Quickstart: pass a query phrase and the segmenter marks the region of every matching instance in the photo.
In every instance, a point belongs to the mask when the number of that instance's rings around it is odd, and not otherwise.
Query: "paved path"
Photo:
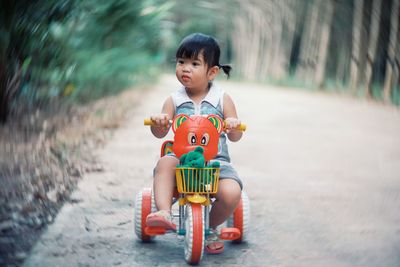
[[[230,144],[231,153],[237,168],[242,177],[251,202],[251,227],[248,243],[237,245],[227,244],[225,253],[217,256],[205,255],[202,266],[387,266],[400,267],[400,112],[396,109],[362,101],[327,95],[287,89],[267,88],[252,84],[219,82],[236,102],[239,115],[248,125],[248,130],[241,142]],[[173,77],[165,77],[157,88],[147,93],[144,103],[137,107],[123,127],[117,131],[106,147],[98,152],[105,165],[105,172],[86,175],[73,195],[74,202],[65,205],[54,222],[43,235],[26,261],[24,266],[186,266],[183,257],[183,243],[173,235],[158,237],[154,243],[142,244],[134,236],[133,211],[135,194],[143,187],[152,185],[151,171],[158,157],[159,148],[162,142],[152,136],[147,128],[141,125],[144,117],[159,111],[163,99],[178,85]]]

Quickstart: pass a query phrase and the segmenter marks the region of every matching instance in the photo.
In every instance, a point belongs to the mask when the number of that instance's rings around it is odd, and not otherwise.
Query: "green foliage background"
[[[208,1],[160,0],[88,0],[84,1],[72,0],[42,0],[34,1],[22,0],[20,1],[1,1],[0,6],[0,60],[5,69],[0,69],[1,80],[7,81],[15,78],[20,82],[13,87],[8,83],[1,84],[3,94],[0,98],[9,106],[6,111],[0,111],[4,120],[10,111],[17,110],[22,106],[33,108],[45,107],[52,103],[82,103],[108,95],[117,93],[134,84],[152,82],[158,77],[161,68],[174,66],[175,49],[183,37],[194,32],[203,32],[217,37],[223,46],[227,46],[227,33],[230,25],[226,17],[220,15],[221,4],[214,4]],[[229,61],[228,52],[221,56]],[[223,47],[222,51],[229,51]]]
[[[103,1],[84,2],[80,8],[84,10],[78,19],[74,21],[64,29],[67,34],[74,27],[74,36],[68,38],[74,57],[70,67],[73,73],[67,80],[71,83],[74,89],[71,94],[72,98],[82,101],[88,100],[117,92],[134,83],[142,82],[153,77],[157,74],[157,68],[163,61],[165,57],[162,48],[161,23],[171,5],[169,2],[157,3],[162,1],[129,1],[123,0],[113,1],[101,0]]]
[[[1,115],[3,122],[10,112],[24,106],[35,108],[44,107],[55,100],[59,103],[77,102],[81,103],[107,95],[116,93],[134,84],[154,80],[159,71],[159,67],[165,60],[166,54],[164,46],[164,23],[175,1],[147,0],[101,0],[97,1],[91,0],[84,1],[70,0],[59,1],[53,0],[40,0],[38,1],[1,1],[0,6],[0,78]],[[9,83],[15,79],[19,83]]]

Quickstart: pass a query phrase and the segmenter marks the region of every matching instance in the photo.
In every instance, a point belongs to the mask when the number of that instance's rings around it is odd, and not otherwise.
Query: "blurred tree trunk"
[[[20,86],[22,77],[22,68],[18,66],[13,70],[9,70],[10,63],[8,63],[4,59],[0,59],[0,123],[4,123],[6,122],[10,112],[10,105],[15,97],[18,90]]]
[[[4,123],[7,119],[8,111],[9,107],[8,106],[7,85],[7,83],[8,77],[6,68],[7,64],[3,58],[2,59],[2,55],[0,55],[0,123]]]
[[[261,61],[260,72],[263,77],[267,77],[269,76],[269,72],[271,68],[271,64],[270,63],[273,56],[273,50],[271,49],[271,45],[273,38],[273,33],[271,30],[271,25],[273,24],[272,19],[272,11],[273,10],[269,9],[265,11],[264,12],[265,17],[262,22],[263,34],[262,40],[263,44],[263,49],[264,49],[259,56]]]
[[[316,63],[317,54],[319,43],[319,29],[318,25],[320,2],[322,0],[315,0],[311,5],[310,15],[305,17],[308,19],[305,22],[305,31],[302,37],[300,53],[300,63],[301,63],[298,74],[302,80],[304,80],[307,82],[313,82],[314,74]]]
[[[312,12],[309,7],[305,12],[304,21],[304,27],[303,32],[301,36],[300,46],[299,53],[299,63],[296,72],[297,77],[301,80],[305,80],[305,76],[307,72],[308,64],[308,60],[306,52],[308,51],[309,42],[310,42],[309,38],[311,29],[311,20]],[[313,10],[312,6],[311,10]]]
[[[262,63],[259,56],[264,49],[262,46],[262,35],[263,37],[262,19],[263,15],[260,9],[258,9],[249,2],[238,2],[241,12],[235,19],[235,29],[232,34],[232,39],[235,40],[234,51],[236,60],[240,71],[243,76],[248,79],[255,79],[260,77],[260,69],[259,67]]]
[[[334,0],[330,0],[324,3],[323,12],[324,16],[321,18],[322,22],[321,37],[320,38],[319,51],[318,55],[315,76],[315,80],[319,89],[323,88],[325,79],[326,65],[328,56],[328,50],[330,38],[331,26],[334,8],[335,2]]]
[[[268,74],[272,76],[275,79],[280,79],[282,75],[282,56],[283,58],[282,51],[282,42],[283,22],[281,8],[279,3],[275,3],[273,7],[273,12],[272,19],[273,17],[271,37],[270,52],[271,58],[269,64]]]
[[[243,3],[238,2],[240,13],[236,13],[234,21],[234,29],[231,37],[233,41],[233,51],[235,60],[238,67],[238,72],[244,75],[245,71],[247,67],[246,57],[246,53],[243,52],[250,48],[248,48],[247,45],[248,36],[248,32],[246,28],[246,21],[247,17],[244,13]]]
[[[14,99],[20,87],[22,76],[22,70],[20,60],[20,53],[18,45],[12,37],[13,23],[15,19],[15,15],[14,13],[16,4],[9,2],[2,3],[0,33],[0,123],[5,123],[9,115],[11,103]]]
[[[5,123],[7,119],[9,111],[10,98],[10,94],[8,84],[9,79],[10,81],[10,73],[9,68],[12,64],[8,59],[9,46],[10,42],[10,35],[13,18],[14,9],[14,5],[7,1],[0,4],[1,9],[0,10],[0,123]]]
[[[391,13],[390,30],[390,34],[388,48],[388,57],[386,63],[386,71],[384,87],[383,93],[384,101],[389,104],[391,98],[391,94],[394,86],[395,86],[393,77],[394,69],[397,67],[395,63],[395,53],[399,45],[397,41],[398,30],[399,18],[399,0],[393,0],[392,4]]]
[[[350,71],[350,87],[353,93],[356,93],[358,86],[359,80],[361,51],[361,41],[363,29],[362,28],[364,0],[355,0],[354,4],[353,27],[353,34],[351,62]]]
[[[263,15],[261,10],[256,7],[251,5],[252,6],[247,6],[247,13],[249,16],[249,21],[248,28],[250,33],[252,33],[249,38],[250,44],[251,49],[247,50],[254,53],[248,53],[249,63],[247,71],[247,77],[252,80],[259,79],[262,74],[260,72],[260,66],[263,62],[260,62],[260,55],[264,49],[261,42],[263,33],[262,24],[262,19]]]
[[[399,32],[397,39],[397,46],[395,54],[395,61],[393,64],[394,68],[393,69],[393,87],[400,86],[400,34]]]
[[[373,65],[375,61],[377,47],[378,41],[380,21],[381,11],[381,0],[373,0],[371,14],[371,21],[369,35],[368,47],[366,67],[366,76],[365,93],[367,98],[372,98],[372,85]]]
[[[296,26],[297,17],[297,13],[296,7],[299,2],[295,0],[285,0],[283,1],[278,1],[274,10],[278,10],[274,13],[277,19],[278,20],[274,23],[281,24],[281,27],[274,32],[274,36],[276,36],[276,42],[274,66],[273,72],[271,73],[274,78],[279,80],[284,78],[288,76],[289,71],[290,67],[290,60],[295,32]]]
[[[345,82],[348,77],[349,64],[349,60],[351,52],[349,48],[346,46],[340,46],[339,51],[339,56],[338,63],[336,71],[336,82],[337,86],[342,86],[346,83]]]
[[[277,40],[273,40],[276,38],[276,33],[281,25],[276,25],[276,23],[282,23],[277,20],[275,12],[276,5],[276,1],[271,1],[267,2],[259,1],[258,5],[262,11],[263,15],[263,27],[262,25],[263,31],[263,50],[259,56],[262,62],[260,71],[265,78],[272,76],[272,72],[274,71],[275,65],[274,61],[276,60],[274,53],[276,52],[276,46]]]
[[[234,24],[233,28],[234,28],[231,33],[232,45],[234,57],[237,66],[237,70],[239,73],[243,73],[244,67],[243,63],[244,63],[243,53],[238,52],[243,51],[245,48],[244,40],[246,32],[244,19],[242,15],[236,14],[234,20],[233,19]]]

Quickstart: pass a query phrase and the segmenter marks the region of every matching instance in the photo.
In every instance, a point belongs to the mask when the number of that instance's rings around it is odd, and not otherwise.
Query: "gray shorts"
[[[243,190],[243,186],[242,181],[241,181],[237,172],[234,168],[231,163],[225,161],[215,160],[211,160],[211,162],[218,161],[220,162],[220,174],[219,178],[220,180],[225,179],[231,179],[236,181],[239,185],[242,190]],[[169,156],[177,158],[175,154],[171,153],[164,156]],[[154,168],[153,172],[153,176],[154,176],[155,170]]]
[[[219,179],[221,180],[224,179],[231,179],[236,181],[239,185],[242,190],[243,190],[243,186],[242,181],[241,181],[237,172],[234,168],[231,163],[223,161],[218,161],[220,162],[220,175]],[[219,160],[211,160],[213,161],[217,161]]]

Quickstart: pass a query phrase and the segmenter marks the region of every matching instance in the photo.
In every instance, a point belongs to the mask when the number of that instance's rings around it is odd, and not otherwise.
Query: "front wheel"
[[[204,217],[202,205],[193,203],[189,203],[186,207],[185,218],[185,227],[186,231],[185,236],[184,250],[185,258],[186,262],[190,264],[198,264],[203,256],[203,251],[205,238],[204,231]]]
[[[250,216],[250,204],[249,199],[247,195],[243,190],[242,192],[241,199],[236,208],[234,212],[229,218],[227,222],[227,226],[237,228],[241,233],[240,237],[237,239],[233,242],[240,243],[246,240],[249,226]]]
[[[148,242],[152,240],[155,236],[150,236],[146,234],[144,230],[146,226],[146,219],[149,214],[156,211],[155,201],[154,200],[154,196],[151,188],[144,188],[136,195],[135,206],[135,213],[134,217],[135,225],[135,232],[138,238],[144,242]]]

